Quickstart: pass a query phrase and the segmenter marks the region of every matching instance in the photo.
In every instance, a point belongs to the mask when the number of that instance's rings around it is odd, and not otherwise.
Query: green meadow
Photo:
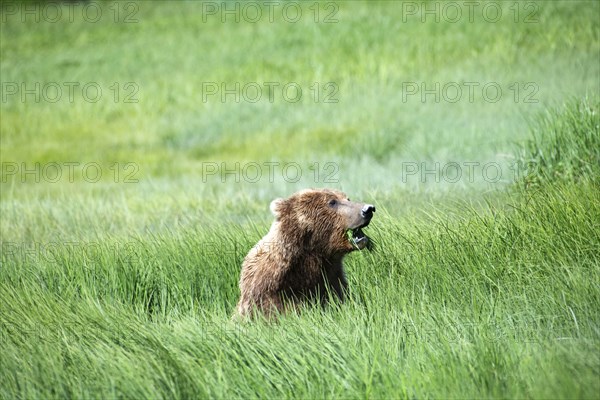
[[[1,1],[0,204],[0,398],[536,398],[600,398],[600,3],[596,1],[452,2],[419,1],[257,2],[143,1],[57,3]],[[374,251],[353,252],[344,261],[351,291],[345,304],[315,305],[273,321],[233,322],[241,263],[247,252],[269,229],[269,202],[307,187],[330,187],[344,190],[351,199],[375,204],[378,210],[366,232],[376,243]]]

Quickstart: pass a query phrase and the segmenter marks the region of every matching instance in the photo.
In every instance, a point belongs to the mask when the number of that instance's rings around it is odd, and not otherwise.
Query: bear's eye
[[[328,204],[329,204],[329,206],[333,207],[333,206],[337,205],[337,200],[333,199],[331,200],[330,200]]]

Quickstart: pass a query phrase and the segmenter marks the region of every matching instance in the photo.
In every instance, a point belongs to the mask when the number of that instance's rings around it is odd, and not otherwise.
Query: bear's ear
[[[270,203],[270,210],[277,220],[280,218],[281,213],[283,204],[285,200],[281,198],[277,198]]]

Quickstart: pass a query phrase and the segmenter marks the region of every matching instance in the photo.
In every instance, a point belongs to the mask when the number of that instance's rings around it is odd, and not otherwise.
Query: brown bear
[[[240,281],[241,297],[237,306],[237,312],[242,316],[251,315],[255,312],[260,312],[267,316],[284,312],[290,307],[296,308],[301,303],[319,298],[323,304],[327,303],[329,290],[338,298],[343,301],[347,283],[342,263],[343,257],[350,252],[363,249],[369,245],[370,240],[362,231],[370,222],[376,207],[372,205],[350,201],[345,194],[337,190],[323,189],[307,189],[294,194],[286,199],[276,199],[271,203],[270,208],[275,218],[270,230],[250,251],[243,262]]]

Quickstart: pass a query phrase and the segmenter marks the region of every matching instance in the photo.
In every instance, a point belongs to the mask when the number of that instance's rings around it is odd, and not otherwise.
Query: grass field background
[[[152,1],[61,4],[59,19],[47,2],[3,2],[1,32],[1,137],[0,398],[124,397],[309,398],[515,398],[598,398],[600,385],[600,129],[598,92],[600,88],[600,3],[594,1],[484,2],[472,11],[459,1],[460,18],[445,2],[300,2],[298,22],[293,8],[274,7],[272,23],[264,5],[258,22],[244,3]],[[355,253],[345,259],[351,292],[346,304],[284,317],[277,322],[236,323],[229,321],[239,294],[237,286],[242,259],[270,226],[269,201],[306,187],[336,187],[352,197],[378,206],[368,233],[377,243],[377,251]],[[298,101],[288,101],[280,88],[289,85],[303,89]],[[85,85],[102,88],[97,102],[80,91]],[[263,90],[256,102],[240,92],[244,86]],[[240,86],[239,102],[232,93],[221,99],[221,85],[233,88]],[[70,99],[66,84],[78,84]]]

